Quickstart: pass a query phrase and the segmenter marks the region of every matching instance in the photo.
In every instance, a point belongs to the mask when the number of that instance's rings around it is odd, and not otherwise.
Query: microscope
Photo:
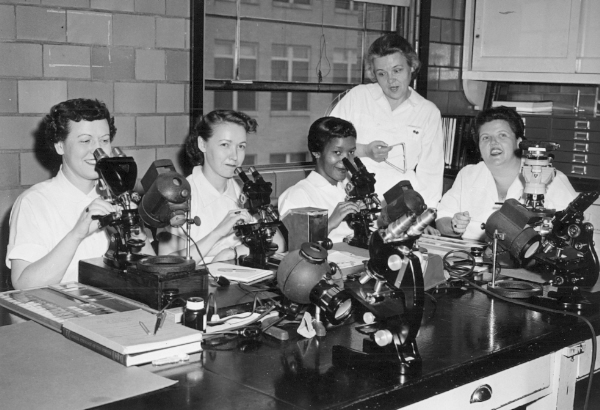
[[[422,197],[406,182],[397,198],[385,207],[378,222],[380,226],[371,236],[369,242],[369,260],[366,267],[366,272],[358,279],[361,285],[365,285],[374,279],[373,291],[367,291],[361,286],[358,292],[354,291],[354,298],[362,306],[364,325],[360,327],[360,332],[369,335],[370,339],[363,339],[363,352],[336,345],[333,351],[333,365],[347,366],[357,364],[379,366],[384,363],[397,365],[401,374],[413,374],[419,372],[421,361],[416,342],[416,336],[421,324],[424,306],[424,273],[426,269],[426,255],[422,254],[417,242],[424,230],[436,217],[436,210],[427,208]],[[390,214],[394,219],[390,220]]]
[[[95,150],[96,167],[103,189],[106,193],[106,200],[119,208],[119,211],[102,216],[96,216],[92,218],[97,220],[100,228],[106,228],[110,235],[110,241],[109,248],[103,258],[107,265],[120,269],[125,269],[128,265],[147,256],[139,253],[145,244],[146,238],[142,221],[136,208],[141,199],[139,195],[133,191],[136,182],[137,172],[137,166],[133,158],[126,156],[120,148],[114,146],[111,158],[100,148]]]
[[[240,196],[240,203],[248,210],[250,214],[256,217],[257,222],[236,224],[233,228],[236,234],[249,249],[249,255],[239,257],[238,262],[243,266],[265,269],[269,267],[269,258],[276,253],[278,246],[272,242],[278,228],[282,225],[277,212],[271,204],[272,183],[266,181],[254,167],[249,168],[252,178],[251,180],[240,166],[235,171],[243,183],[242,192]]]
[[[347,241],[349,245],[367,249],[369,246],[369,239],[371,235],[371,227],[381,209],[381,203],[375,191],[375,181],[374,173],[369,173],[359,158],[354,158],[355,166],[347,158],[343,158],[343,164],[351,172],[351,178],[346,187],[347,200],[357,203],[360,207],[359,212],[348,215],[345,219],[348,224],[355,233],[349,241]]]
[[[557,144],[545,144],[526,141],[519,146],[527,152],[521,172],[526,183],[524,191],[524,205],[513,199],[506,200],[501,208],[490,216],[485,224],[486,234],[493,244],[493,258],[503,257],[497,247],[510,257],[510,263],[516,267],[525,267],[530,270],[552,278],[548,283],[557,289],[548,293],[548,297],[536,299],[541,303],[564,309],[581,310],[590,305],[581,294],[581,288],[592,287],[599,278],[599,263],[593,242],[593,224],[584,221],[584,212],[600,195],[600,191],[582,192],[562,211],[545,208],[544,199],[546,187],[552,180],[556,172],[551,163],[551,158],[545,153],[557,147]],[[496,282],[493,277],[491,290],[503,293],[504,281]]]
[[[196,296],[207,297],[208,289],[208,277],[204,270],[196,269],[195,260],[172,255],[158,256],[151,256],[138,253],[145,243],[144,224],[155,229],[170,226],[181,226],[188,222],[189,204],[191,190],[188,181],[176,172],[170,160],[156,160],[142,179],[143,195],[133,191],[137,175],[137,167],[133,158],[125,156],[119,148],[114,148],[111,158],[100,148],[93,153],[96,158],[96,168],[108,200],[119,207],[118,211],[97,218],[101,227],[106,227],[110,235],[109,249],[102,258],[96,258],[79,261],[79,282],[110,291],[146,304],[154,309],[161,309],[165,295],[174,293],[182,297]]]
[[[553,158],[549,152],[560,147],[560,145],[555,143],[547,143],[531,141],[523,141],[519,144],[519,148],[524,151],[524,162],[521,169],[521,175],[525,182],[525,186],[523,194],[525,195],[525,207],[543,216],[554,213],[551,211],[547,211],[544,207],[544,197],[547,191],[546,187],[550,184],[556,175],[556,171],[552,164]]]

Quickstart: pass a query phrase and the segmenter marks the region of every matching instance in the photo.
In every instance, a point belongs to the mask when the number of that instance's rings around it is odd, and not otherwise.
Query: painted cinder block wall
[[[190,35],[190,4],[189,0],[0,0],[0,290],[5,289],[10,272],[4,263],[8,238],[8,221],[11,208],[18,195],[32,185],[53,176],[45,154],[36,144],[35,136],[42,118],[53,104],[69,98],[92,97],[104,101],[115,116],[118,130],[114,144],[136,159],[140,172],[144,172],[155,159],[170,158],[181,173],[181,145],[189,129]],[[432,0],[428,84],[428,97],[446,114],[462,114],[473,111],[463,95],[459,76],[462,50],[462,30],[464,23],[464,0]]]
[[[32,185],[53,176],[48,154],[38,147],[36,137],[41,119],[55,103],[68,99],[81,97],[94,98],[104,101],[115,116],[118,131],[113,144],[135,158],[140,173],[145,172],[153,161],[160,158],[171,158],[180,171],[181,145],[189,129],[190,0],[0,0],[0,228],[1,290],[5,287],[10,272],[4,263],[8,238],[10,209],[18,195]]]

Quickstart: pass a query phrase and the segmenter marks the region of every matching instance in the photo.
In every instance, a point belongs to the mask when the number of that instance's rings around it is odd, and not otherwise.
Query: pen
[[[146,326],[142,321],[139,321],[139,323],[140,325],[147,335],[150,335],[150,332]]]
[[[157,314],[157,318],[154,329],[154,333],[153,333],[155,336],[160,327],[161,328],[163,323],[165,319],[166,314],[163,309]]]

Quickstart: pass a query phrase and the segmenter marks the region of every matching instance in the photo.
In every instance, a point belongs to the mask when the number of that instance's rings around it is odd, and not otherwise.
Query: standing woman
[[[248,133],[255,133],[257,126],[256,121],[243,113],[229,110],[217,110],[209,113],[201,118],[192,131],[186,141],[186,149],[188,156],[195,165],[192,174],[186,178],[191,186],[191,217],[199,217],[201,221],[200,226],[192,225],[191,237],[196,243],[205,262],[234,259],[236,255],[240,256],[247,254],[248,250],[235,235],[232,227],[239,222],[250,222],[251,217],[247,210],[241,209],[239,202],[240,188],[234,179],[235,169],[241,165],[245,157]],[[159,234],[159,255],[174,254],[185,256],[186,238],[183,228],[169,228]],[[198,262],[202,261],[195,246],[191,246],[191,256]]]
[[[334,108],[330,115],[348,120],[354,125],[357,131],[357,145],[356,156],[365,158],[363,162],[369,172],[375,172],[376,182],[376,193],[383,200],[383,194],[401,180],[409,180],[414,189],[422,195],[428,207],[435,208],[442,195],[444,161],[443,156],[443,139],[440,110],[433,103],[425,99],[409,86],[420,67],[420,62],[411,44],[397,33],[384,35],[373,42],[368,51],[367,60],[367,73],[375,83],[357,86],[350,90]],[[405,153],[402,148],[399,143],[405,143]],[[406,170],[403,174],[400,169]]]

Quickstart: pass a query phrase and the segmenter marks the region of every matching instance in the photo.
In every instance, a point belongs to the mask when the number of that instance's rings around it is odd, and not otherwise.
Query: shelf
[[[510,82],[555,83],[584,84],[600,84],[600,74],[566,73],[535,73],[531,72],[527,73],[517,72],[503,72],[481,71],[473,71],[463,70],[462,75],[463,80],[491,81]]]

